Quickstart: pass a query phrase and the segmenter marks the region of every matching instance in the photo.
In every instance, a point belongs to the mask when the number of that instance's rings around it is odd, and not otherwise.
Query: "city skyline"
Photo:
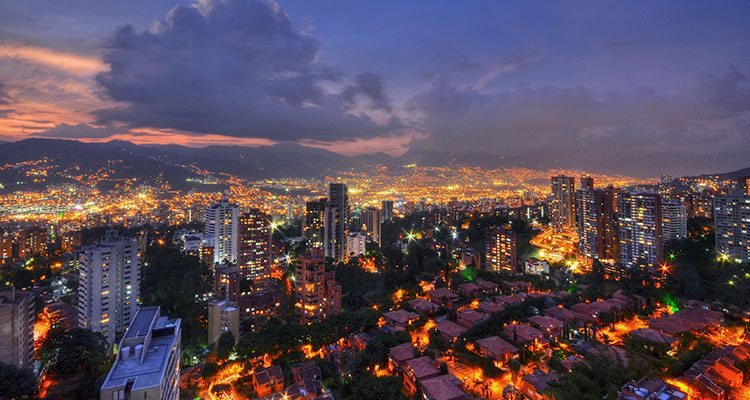
[[[410,150],[488,155],[525,162],[643,176],[680,175],[745,169],[750,97],[746,75],[750,64],[746,18],[750,10],[745,2],[701,3],[599,3],[579,4],[479,3],[462,8],[448,2],[416,2],[373,5],[332,2],[215,0],[198,2],[171,0],[122,4],[110,2],[78,2],[62,6],[53,2],[4,1],[0,51],[0,140],[46,137],[91,141],[126,140],[142,144],[181,144],[195,147],[217,144],[255,146],[291,142],[351,155],[384,152],[395,156]]]

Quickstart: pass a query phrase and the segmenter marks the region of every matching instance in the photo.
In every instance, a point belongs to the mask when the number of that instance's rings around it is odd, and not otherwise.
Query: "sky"
[[[718,172],[750,167],[750,1],[476,1],[212,0],[186,1],[6,0],[0,2],[0,140],[12,141],[32,137],[65,138],[87,141],[127,140],[141,144],[173,143],[196,147],[217,144],[258,146],[290,141],[346,154],[385,152],[397,156],[408,150],[493,155],[549,165],[642,176]]]

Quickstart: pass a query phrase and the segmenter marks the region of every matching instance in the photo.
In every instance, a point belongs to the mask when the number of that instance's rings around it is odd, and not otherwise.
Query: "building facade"
[[[589,187],[594,188],[592,179],[589,186],[582,185],[583,189],[576,192],[576,207],[579,243],[578,248],[579,253],[589,260],[600,259],[618,259],[618,249],[617,230],[614,206],[615,196],[613,188],[601,189],[588,189]]]
[[[82,248],[79,255],[78,319],[80,327],[102,333],[107,339],[112,345],[117,334],[124,331],[137,312],[140,301],[140,289],[141,269],[138,244],[136,239],[119,236],[116,231],[110,230],[101,239],[99,244]]]
[[[573,177],[562,175],[551,177],[551,189],[552,191],[550,203],[550,217],[553,228],[558,231],[567,228],[575,228],[575,181]]]
[[[205,223],[204,234],[212,239],[214,246],[214,263],[230,262],[237,263],[238,242],[239,206],[229,202],[226,198],[222,198],[221,201],[208,207],[205,213]]]
[[[620,262],[625,268],[644,267],[654,269],[663,259],[663,244],[661,204],[661,195],[655,194],[638,192],[622,193],[618,198],[619,210],[619,234]]]
[[[231,332],[236,342],[240,339],[240,311],[237,303],[227,300],[215,300],[208,303],[208,343],[213,344],[217,342],[222,333],[227,332]]]
[[[0,339],[0,362],[25,369],[33,368],[34,344],[34,325],[36,318],[33,292],[21,291],[13,289],[0,291]]]
[[[714,221],[716,229],[715,235],[716,251],[720,257],[738,262],[746,262],[750,261],[750,196],[737,192],[724,196],[718,196],[714,198]]]
[[[324,240],[325,256],[333,258],[337,262],[344,262],[348,261],[347,241],[349,236],[350,212],[347,188],[345,184],[341,183],[331,183],[329,186],[329,195],[325,213],[326,215],[324,233]]]
[[[486,269],[493,271],[515,271],[517,267],[517,255],[516,257],[517,248],[516,235],[514,231],[508,227],[495,227],[493,228],[488,228],[486,234]]]
[[[305,217],[303,227],[303,236],[309,241],[310,247],[315,248],[319,247],[322,248],[324,244],[325,225],[326,215],[327,198],[320,198],[320,199],[306,202]]]
[[[369,207],[364,210],[363,215],[363,222],[362,229],[370,240],[380,246],[381,244],[381,211],[373,207]]]
[[[257,208],[250,208],[240,214],[238,221],[238,240],[237,265],[242,279],[257,281],[269,277],[271,264],[270,259],[271,255],[270,248],[270,217]]]
[[[312,323],[328,316],[341,312],[341,287],[335,280],[335,274],[331,272],[325,273],[325,254],[317,248],[296,260],[295,289],[297,300],[296,307],[301,323]]]
[[[674,240],[679,240],[687,238],[687,212],[685,206],[676,200],[666,200],[662,199],[661,209],[662,211],[662,225],[663,243]]]

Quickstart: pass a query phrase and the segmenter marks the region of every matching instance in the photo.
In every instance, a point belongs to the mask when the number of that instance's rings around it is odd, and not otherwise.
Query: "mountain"
[[[747,168],[746,168],[734,171],[717,174],[715,175],[718,175],[720,179],[735,179],[743,177],[750,177],[750,167],[749,167]]]

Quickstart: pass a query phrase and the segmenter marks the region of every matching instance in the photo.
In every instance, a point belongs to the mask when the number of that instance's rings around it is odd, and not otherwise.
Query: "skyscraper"
[[[270,237],[270,217],[257,208],[249,208],[241,214],[238,220],[238,243],[237,264],[241,278],[256,281],[270,276],[270,249],[269,245]]]
[[[78,319],[80,327],[104,334],[110,344],[114,343],[117,334],[124,331],[137,312],[140,301],[140,268],[139,249],[136,239],[119,236],[116,231],[110,230],[101,239],[99,244],[82,248],[79,255]]]
[[[324,244],[324,240],[326,213],[327,198],[319,198],[321,199],[306,202],[305,217],[303,227],[303,235],[309,242],[311,248],[316,247],[322,248]]]
[[[325,271],[325,254],[319,249],[315,249],[299,258],[296,263],[295,288],[297,300],[296,309],[302,323],[311,323],[327,316],[336,314],[341,311],[341,287],[335,280],[335,273]]]
[[[508,271],[515,271],[517,266],[517,260],[516,256],[517,248],[516,235],[514,231],[508,227],[494,227],[487,229],[486,236],[486,269],[492,271],[498,272],[503,270]]]
[[[0,363],[13,365],[19,368],[33,368],[34,344],[34,325],[36,317],[34,306],[34,293],[12,289],[0,290],[0,339]]]
[[[619,255],[617,251],[617,235],[614,206],[614,191],[612,187],[602,190],[593,189],[593,180],[586,181],[582,179],[582,189],[576,192],[576,206],[579,242],[578,249],[580,254],[589,260],[600,259],[616,259]]]
[[[179,377],[181,342],[181,319],[170,320],[167,316],[160,316],[160,307],[141,307],[120,342],[116,359],[100,389],[100,400],[127,399],[151,399],[176,400],[180,398]]]
[[[573,177],[562,175],[551,177],[551,187],[552,193],[550,205],[550,212],[551,222],[554,229],[559,231],[565,228],[571,228],[575,227],[575,214],[574,210],[575,204],[575,185]]]
[[[662,223],[663,227],[662,231],[664,243],[673,240],[685,239],[687,236],[687,214],[685,206],[676,200],[663,200],[661,205],[662,213]]]
[[[393,200],[382,200],[382,221],[387,222],[391,222],[393,218],[393,212],[394,204]]]
[[[662,260],[663,247],[661,201],[661,196],[657,194],[632,192],[619,195],[619,233],[620,261],[625,268],[642,267],[655,268]]]
[[[373,207],[369,207],[364,210],[363,217],[363,224],[362,228],[365,232],[368,238],[379,246],[381,245],[381,211]]]
[[[714,198],[714,219],[716,230],[715,235],[716,251],[722,259],[733,260],[739,262],[746,262],[750,261],[750,195],[746,195],[739,191],[723,196],[718,196]]]
[[[214,246],[214,263],[230,262],[237,263],[238,243],[238,230],[239,208],[238,204],[230,203],[226,198],[222,198],[220,202],[208,207],[205,214],[205,223],[204,234],[209,237],[213,238]]]
[[[350,221],[349,214],[349,208],[347,188],[345,184],[341,183],[331,183],[329,186],[329,192],[328,203],[326,207],[326,214],[324,236],[324,240],[325,256],[333,258],[337,262],[346,262],[348,259],[347,244],[349,233],[349,225]]]

